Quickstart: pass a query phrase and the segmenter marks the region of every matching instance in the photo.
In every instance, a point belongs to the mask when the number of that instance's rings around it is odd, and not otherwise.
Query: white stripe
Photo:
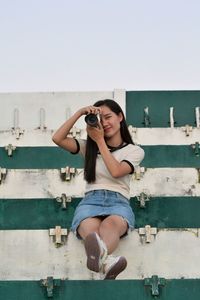
[[[66,244],[57,249],[49,236],[48,230],[5,230],[0,232],[1,247],[0,248],[0,265],[0,280],[37,280],[51,276],[55,278],[82,279],[92,279],[92,274],[86,269],[86,261],[85,252],[82,241],[77,239],[71,232],[69,235]],[[128,268],[117,278],[122,279],[142,279],[145,277],[150,277],[155,274],[168,279],[173,278],[199,278],[200,262],[199,257],[200,239],[198,236],[198,229],[194,229],[172,230],[165,229],[158,231],[157,237],[149,244],[142,244],[137,230],[133,231],[126,237],[120,241],[120,245],[114,254],[119,255],[124,255],[128,261]]]
[[[129,128],[132,137],[135,144],[144,145],[180,145],[190,145],[195,143],[199,141],[200,137],[200,128],[193,128],[192,133],[191,131],[187,137],[184,128],[136,128],[129,126]],[[52,141],[52,136],[55,130],[39,130],[41,129],[29,130],[27,128],[22,136],[18,140],[12,130],[8,130],[0,131],[0,147],[4,147],[8,144],[12,144],[19,147],[24,146],[39,146],[56,146]],[[86,139],[87,134],[85,129],[76,127],[78,130],[82,130],[75,136],[77,138]]]
[[[189,131],[189,136],[186,136],[185,129],[184,127],[174,128],[134,128],[129,126],[129,129],[131,133],[134,143],[141,145],[181,145],[189,145],[193,144],[198,141],[199,141],[200,137],[200,129],[194,128],[190,133]]]
[[[4,110],[4,114],[1,114],[0,123],[0,130],[5,130],[10,129],[18,123],[18,125],[21,129],[33,129],[38,128],[41,124],[41,108],[44,109],[45,117],[45,126],[49,129],[55,129],[61,126],[61,125],[69,115],[69,110],[72,114],[82,107],[90,105],[99,100],[108,98],[111,99],[115,98],[123,109],[125,108],[125,90],[116,90],[114,91],[105,91],[83,92],[64,92],[24,93],[0,93],[0,100],[1,106]],[[81,128],[85,127],[84,117],[77,121]],[[14,118],[14,112],[16,108],[18,112],[18,122]]]
[[[85,182],[83,178],[83,169],[77,169],[77,173],[74,178],[72,177],[71,181],[62,181],[60,177],[60,170],[56,169],[51,169],[47,170],[43,169],[8,169],[7,176],[0,186],[0,198],[53,198],[59,196],[64,192],[67,196],[78,197],[82,197],[84,194],[85,186]],[[139,195],[142,191],[153,196],[200,196],[200,192],[199,175],[197,169],[193,168],[148,168],[140,180],[136,180],[134,175],[132,176],[131,183],[131,196]]]
[[[45,146],[54,147],[58,146],[52,141],[52,136],[55,131],[56,130],[40,130],[38,129],[34,130],[25,130],[23,134],[23,136],[22,134],[18,140],[13,130],[0,131],[0,147],[4,147],[9,144],[11,144],[18,147],[43,147]],[[85,130],[82,129],[78,134],[73,137],[84,139],[86,139],[87,135]],[[77,128],[78,132],[79,128]],[[68,135],[71,136],[72,138],[72,135]],[[73,131],[76,132],[76,130]]]

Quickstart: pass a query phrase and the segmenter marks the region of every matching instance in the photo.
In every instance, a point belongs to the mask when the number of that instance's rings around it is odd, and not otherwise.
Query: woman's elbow
[[[58,145],[59,143],[58,139],[55,137],[55,135],[52,136],[52,141],[56,144]]]
[[[124,176],[131,173],[130,172],[129,170],[121,170],[117,168],[115,169],[110,172],[113,178],[119,178]]]
[[[113,178],[117,178],[121,177],[121,174],[116,170],[117,171],[112,171],[111,175],[112,175]]]

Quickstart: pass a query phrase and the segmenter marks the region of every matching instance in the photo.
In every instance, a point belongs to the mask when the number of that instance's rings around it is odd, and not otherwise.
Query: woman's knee
[[[99,228],[101,221],[97,218],[87,218],[80,222],[79,226],[77,230],[79,234],[82,238],[84,238],[90,233],[94,232],[99,233]]]
[[[127,230],[128,229],[128,225],[125,219],[121,216],[116,215],[112,215],[103,220],[102,224],[101,222],[100,230],[109,230],[117,231],[119,235],[120,236],[124,234]]]

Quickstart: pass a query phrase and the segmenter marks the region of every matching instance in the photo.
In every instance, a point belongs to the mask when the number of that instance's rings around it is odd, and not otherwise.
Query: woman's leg
[[[87,218],[82,221],[81,222],[78,228],[78,232],[82,239],[83,237],[84,241],[85,239],[90,233],[95,232],[98,234],[99,234],[99,228],[102,221],[101,219],[97,217],[92,217],[94,218]]]
[[[128,228],[127,222],[123,219],[123,217],[116,215],[111,215],[106,218],[102,221],[101,219],[97,217],[92,218],[88,218],[82,221],[79,226],[78,228],[78,232],[80,236],[84,239],[86,238],[89,233],[95,232],[99,235],[106,245],[108,250],[109,254],[113,252],[117,247],[121,236],[126,233],[126,232]]]
[[[107,251],[105,246],[101,244],[103,243],[102,242],[99,237],[99,228],[102,221],[100,218],[96,217],[94,218],[88,218],[82,221],[79,226],[78,228],[78,232],[79,234],[84,240],[85,249],[87,257],[87,265],[88,269],[93,270],[91,271],[99,272],[102,264],[101,260],[104,255],[107,255]]]
[[[97,272],[103,272],[104,279],[115,279],[117,275],[123,271],[127,267],[127,262],[125,258],[121,256],[115,257],[108,261],[107,251],[110,255],[116,248],[119,242],[120,237],[127,231],[128,226],[126,221],[122,217],[115,215],[107,217],[103,220],[97,217],[95,218],[87,218],[81,222],[78,228],[78,232],[81,237],[85,240],[85,247],[87,258],[87,265],[88,269]],[[100,234],[101,240],[99,237]]]
[[[117,247],[119,243],[120,237],[124,234],[125,234],[128,228],[127,222],[123,219],[123,217],[116,215],[111,215],[104,219],[100,224],[99,230],[99,234],[101,238],[107,246],[108,254],[112,253]]]

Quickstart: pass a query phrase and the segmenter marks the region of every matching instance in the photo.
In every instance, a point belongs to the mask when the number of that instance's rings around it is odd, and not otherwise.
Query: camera
[[[97,127],[98,123],[99,119],[98,121],[98,116],[95,114],[91,113],[87,115],[86,114],[85,121],[88,125],[93,127]]]

